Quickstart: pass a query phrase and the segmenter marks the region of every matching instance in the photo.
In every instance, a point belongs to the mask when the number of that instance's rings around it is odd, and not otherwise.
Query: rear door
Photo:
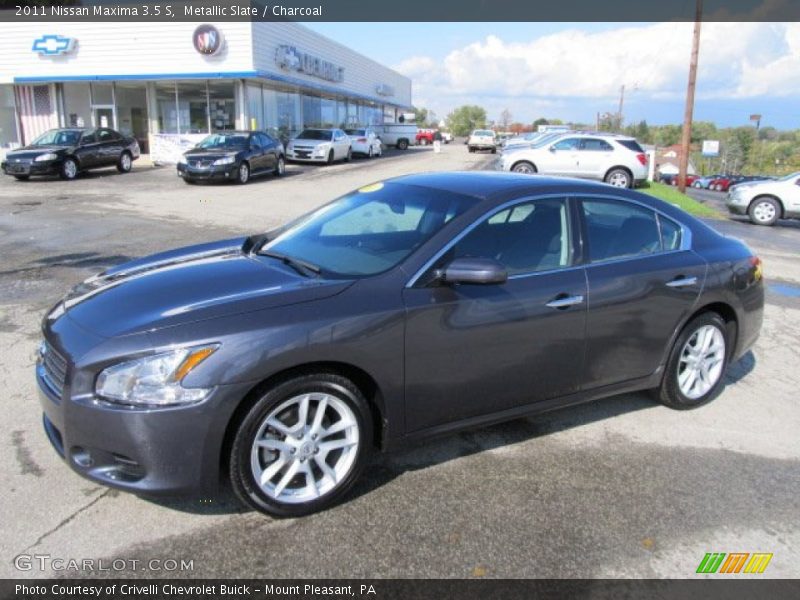
[[[275,169],[277,165],[278,149],[278,142],[266,134],[262,133],[258,133],[257,136],[263,148],[263,154],[264,168],[271,171]]]
[[[97,130],[98,148],[98,162],[97,166],[108,166],[116,164],[120,157],[123,146],[123,137],[111,129],[101,128]]]
[[[264,149],[261,140],[257,134],[254,133],[250,135],[249,144],[249,159],[251,172],[256,173],[262,172],[265,168],[265,162]]]
[[[97,131],[86,131],[81,138],[75,153],[81,168],[92,168],[97,166],[101,163],[100,152],[100,146],[97,140]]]
[[[614,153],[614,148],[606,141],[600,138],[583,138],[580,142],[578,156],[578,167],[576,175],[587,178],[602,179],[605,174],[605,167],[610,164]]]
[[[705,261],[689,249],[689,232],[671,219],[635,202],[613,197],[583,197],[579,202],[583,233],[589,262],[586,267],[588,286],[587,348],[585,388],[589,389],[652,375],[662,362],[669,342],[678,325],[690,314],[704,284],[707,268]]]

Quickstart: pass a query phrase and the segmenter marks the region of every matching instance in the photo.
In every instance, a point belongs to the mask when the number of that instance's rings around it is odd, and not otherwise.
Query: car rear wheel
[[[748,210],[748,214],[750,219],[754,224],[759,225],[771,226],[778,220],[781,211],[779,203],[775,199],[766,197],[756,198],[751,204]]]
[[[658,395],[661,402],[670,408],[684,410],[698,407],[712,400],[722,388],[723,376],[729,360],[727,327],[722,318],[716,313],[704,313],[695,318],[686,326],[677,339],[671,353]]]
[[[276,166],[274,173],[275,176],[281,176],[285,174],[285,169],[286,165],[285,160],[283,156],[279,156],[277,161]]]
[[[28,175],[14,175],[15,178],[20,181],[25,181],[29,180],[30,176]]]
[[[249,181],[250,177],[250,169],[248,163],[244,162],[238,167],[237,173],[237,183],[241,184],[245,184]]]
[[[520,173],[525,174],[533,174],[537,173],[537,168],[531,163],[526,161],[522,161],[513,165],[512,172]]]
[[[71,158],[68,158],[63,161],[61,168],[60,173],[61,178],[67,180],[72,180],[76,178],[78,173],[78,168],[77,164],[75,160]]]
[[[408,141],[404,139],[400,139],[402,140],[399,140],[396,146],[399,150],[406,150],[408,147]]]
[[[348,148],[347,153],[344,159],[344,162],[350,162],[352,158],[352,148]]]
[[[374,154],[374,152],[372,146],[370,146],[368,150],[368,158],[373,158]]]
[[[324,509],[340,499],[356,481],[368,458],[372,445],[372,421],[366,400],[358,388],[346,378],[330,373],[317,373],[288,380],[269,389],[253,406],[239,425],[231,450],[230,475],[234,491],[240,499],[257,510],[275,516],[299,516]]]
[[[330,150],[326,161],[328,165],[331,165],[334,161],[334,151],[332,150]]]
[[[625,169],[615,168],[608,172],[605,179],[605,182],[615,187],[626,188],[630,188],[632,184],[632,177]]]
[[[131,154],[126,151],[121,154],[117,164],[117,170],[122,173],[127,173],[131,171],[132,165],[132,158]]]

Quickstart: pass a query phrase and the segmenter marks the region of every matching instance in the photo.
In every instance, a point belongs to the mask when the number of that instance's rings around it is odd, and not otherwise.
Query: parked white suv
[[[570,133],[562,135],[555,139],[549,138],[528,146],[507,148],[497,165],[500,170],[531,174],[538,173],[549,175],[576,177],[600,180],[618,187],[631,187],[646,180],[648,173],[648,159],[646,153],[634,138],[624,136],[607,134],[582,134]]]
[[[734,214],[747,215],[753,223],[760,225],[772,225],[780,218],[800,218],[800,171],[777,180],[757,181],[738,184],[732,187],[728,194],[726,202],[729,211]]]

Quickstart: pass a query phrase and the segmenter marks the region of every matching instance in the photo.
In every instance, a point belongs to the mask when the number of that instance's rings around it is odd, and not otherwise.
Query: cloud
[[[517,105],[528,114],[537,114],[535,109],[556,106],[569,99],[612,99],[618,96],[621,85],[636,93],[637,102],[650,99],[664,101],[683,99],[685,93],[692,36],[693,23],[668,22],[639,26],[628,26],[597,32],[569,29],[524,42],[507,42],[495,34],[451,51],[441,61],[427,56],[415,56],[395,65],[396,69],[413,78],[415,103],[425,99],[441,110],[466,102],[487,105],[496,102]],[[702,24],[697,93],[698,100],[747,98],[763,96],[800,97],[800,23],[738,23],[708,22]]]

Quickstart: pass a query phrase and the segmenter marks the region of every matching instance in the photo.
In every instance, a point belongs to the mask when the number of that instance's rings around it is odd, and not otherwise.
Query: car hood
[[[193,246],[151,256],[115,267],[87,280],[72,290],[45,318],[55,320],[63,315],[88,330],[104,337],[126,335],[209,319],[315,300],[335,295],[351,285],[352,281],[318,279],[302,276],[274,259],[251,254],[254,238],[239,238],[215,243]]]
[[[290,142],[290,144],[315,147],[325,144],[329,144],[333,143],[329,140],[322,140],[308,139],[296,138]]]
[[[19,148],[7,153],[6,158],[8,159],[23,158],[33,158],[42,154],[50,152],[58,152],[70,148],[70,146],[62,146],[54,145],[40,146],[27,146]]]

